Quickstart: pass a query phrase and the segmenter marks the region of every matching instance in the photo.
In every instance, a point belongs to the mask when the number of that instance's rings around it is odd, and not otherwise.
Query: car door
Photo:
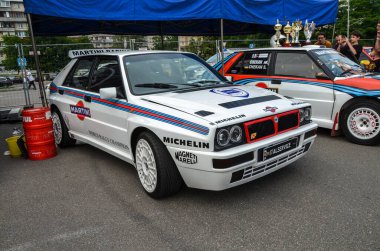
[[[254,85],[263,88],[269,89],[275,92],[279,92],[276,87],[272,88],[269,86],[270,80],[268,77],[269,68],[271,61],[271,57],[272,53],[269,51],[260,51],[257,50],[253,51],[248,51],[243,53],[240,58],[235,61],[227,71],[226,75],[231,76],[234,84],[247,85]]]
[[[127,137],[127,121],[128,113],[121,107],[127,105],[126,97],[119,60],[117,56],[99,56],[96,61],[92,72],[89,90],[89,94],[86,101],[86,105],[91,109],[91,117],[85,121],[85,125],[89,139],[96,144],[104,147],[113,152],[123,156],[123,157],[130,156]],[[117,98],[111,99],[101,99],[99,93],[101,88],[108,88],[111,87],[116,87],[117,91]]]
[[[324,72],[305,51],[277,51],[273,64],[273,68],[269,74],[272,74],[269,86],[272,88],[277,88],[279,94],[303,100],[312,104],[313,111],[313,119],[321,122],[326,121],[331,121],[332,112],[334,101],[333,81],[328,79],[317,79],[316,75],[320,75]]]
[[[86,135],[86,130],[84,130],[84,124],[87,119],[91,118],[91,112],[84,99],[89,85],[89,77],[94,63],[95,57],[87,57],[78,59],[69,73],[65,80],[63,84],[63,88],[58,91],[59,97],[57,100],[59,104],[59,109],[65,120],[70,132],[78,136],[82,137]]]

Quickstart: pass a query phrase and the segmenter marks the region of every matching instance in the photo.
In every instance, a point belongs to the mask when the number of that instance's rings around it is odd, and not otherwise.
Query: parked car
[[[209,65],[213,66],[219,62],[220,62],[222,58],[221,57],[221,53],[217,53],[215,54],[206,60],[206,61]],[[231,48],[229,49],[225,49],[224,52],[224,58],[226,58],[230,55],[234,53],[236,51],[240,51],[245,49],[243,48]]]
[[[254,180],[290,164],[305,155],[315,139],[317,125],[310,120],[311,114],[310,104],[289,99],[260,88],[247,86],[236,87],[230,84],[208,64],[193,54],[180,52],[130,51],[106,49],[71,51],[72,60],[49,86],[50,91],[49,95],[56,142],[60,147],[72,146],[77,139],[86,142],[130,163],[137,169],[138,176],[144,190],[152,197],[161,197],[171,195],[180,189],[183,182],[190,187],[211,190],[224,190]],[[202,68],[207,71],[196,82],[192,73],[189,77],[185,72],[192,66]]]
[[[12,81],[13,80],[11,80],[7,77],[0,77],[0,87],[8,87],[12,85],[13,84]]]
[[[19,76],[10,76],[8,77],[12,82],[14,84],[22,84],[23,82],[22,78]]]
[[[321,48],[317,46],[296,48],[278,48],[258,49],[235,53],[225,60],[225,75],[231,77],[235,84],[244,85],[251,85],[266,88],[280,94],[302,100],[311,103],[313,108],[313,121],[317,122],[320,127],[331,129],[335,135],[340,129],[347,138],[354,143],[366,145],[374,145],[380,143],[380,75],[366,72],[361,67],[333,49]],[[215,68],[221,72],[221,63]]]

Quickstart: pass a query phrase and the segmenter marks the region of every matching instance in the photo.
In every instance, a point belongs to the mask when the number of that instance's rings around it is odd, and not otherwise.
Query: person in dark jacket
[[[359,41],[361,37],[360,33],[356,31],[355,31],[351,33],[351,38],[349,41],[346,36],[342,35],[339,35],[339,43],[336,49],[336,50],[340,52],[353,61],[359,63],[358,60],[360,56],[363,47],[359,43]]]

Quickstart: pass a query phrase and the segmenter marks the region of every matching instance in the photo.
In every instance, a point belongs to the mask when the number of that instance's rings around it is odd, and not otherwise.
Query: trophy
[[[284,32],[286,35],[286,41],[284,45],[284,46],[288,47],[290,46],[289,37],[290,32],[291,34],[292,28],[289,23],[289,21],[288,21],[286,26],[284,28]]]
[[[294,44],[299,45],[299,33],[301,29],[302,31],[302,21],[298,20],[296,20],[294,24],[294,27],[291,28],[294,29],[295,35],[295,39]]]
[[[280,42],[279,44],[281,33],[282,25],[280,24],[278,19],[277,18],[277,22],[274,27],[274,28],[276,32],[275,34],[276,38],[276,46],[279,47],[280,47]]]
[[[306,44],[311,44],[311,41],[310,40],[315,29],[315,23],[313,21],[310,23],[309,24],[307,19],[304,26],[304,33],[306,40]]]
[[[291,37],[291,41],[292,47],[295,42],[296,31],[295,24],[293,21],[291,27],[291,31],[290,35]]]

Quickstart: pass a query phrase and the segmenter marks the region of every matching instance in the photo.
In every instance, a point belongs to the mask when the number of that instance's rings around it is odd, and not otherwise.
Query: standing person
[[[351,51],[354,55],[357,61],[359,61],[360,56],[363,48],[363,46],[359,44],[359,41],[361,37],[361,35],[358,31],[354,31],[351,33],[351,37],[349,43],[346,44],[349,46]]]
[[[350,36],[354,38],[352,41],[355,41],[355,48],[350,42],[345,35],[340,35],[341,39],[340,40],[339,45],[336,50],[340,52],[344,55],[350,59],[355,62],[358,62],[358,59],[360,55],[362,48],[362,46],[358,44],[358,40],[360,39],[360,34],[358,38],[356,32],[355,35]]]
[[[29,84],[28,89],[32,88],[31,87],[32,85],[35,91],[36,89],[36,87],[34,82],[35,80],[33,76],[29,70],[26,75],[27,75],[28,82]]]
[[[373,70],[376,72],[380,72],[380,20],[378,20],[376,30],[377,28],[377,31],[375,43],[373,50],[371,53],[372,56],[374,56],[375,69]]]
[[[341,35],[337,35],[335,38],[335,43],[333,47],[332,48],[336,50],[337,50],[338,47],[340,43],[341,37]]]
[[[314,44],[317,45],[323,45],[327,48],[332,48],[332,45],[330,41],[326,40],[326,36],[324,32],[320,32],[317,37],[318,41]]]

